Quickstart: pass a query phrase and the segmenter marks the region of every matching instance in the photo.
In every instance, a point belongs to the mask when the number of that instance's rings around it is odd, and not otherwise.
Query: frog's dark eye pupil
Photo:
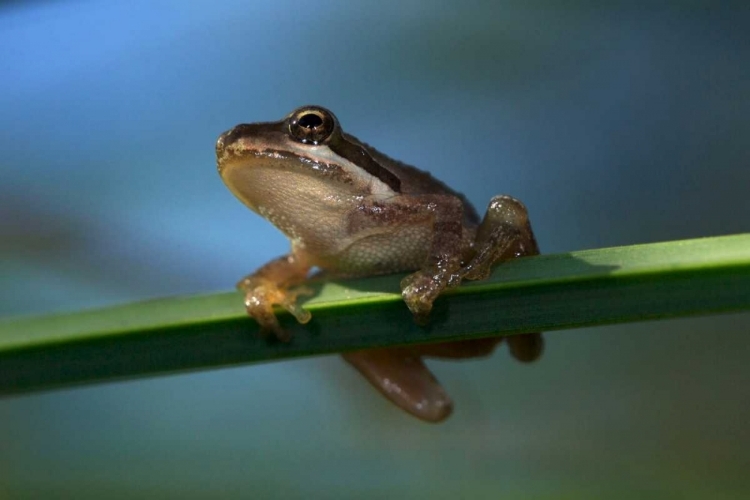
[[[304,115],[298,120],[298,124],[302,127],[309,129],[313,129],[322,125],[323,124],[323,120],[318,114],[309,113]]]
[[[287,121],[288,126],[288,130],[292,138],[304,144],[318,145],[328,140],[336,129],[336,119],[332,113],[324,108],[316,106],[306,106],[297,110],[290,115]]]

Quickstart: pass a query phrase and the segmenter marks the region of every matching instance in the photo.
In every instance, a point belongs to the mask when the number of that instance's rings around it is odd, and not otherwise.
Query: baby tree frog
[[[466,198],[425,172],[390,158],[343,131],[335,115],[321,106],[303,106],[279,121],[238,125],[220,136],[216,145],[218,170],[223,180],[236,197],[283,232],[291,240],[291,252],[260,267],[237,284],[244,293],[247,312],[260,323],[261,328],[287,340],[272,310],[278,304],[305,324],[311,315],[297,305],[294,287],[306,281],[313,267],[323,270],[328,276],[353,277],[410,271],[401,282],[402,297],[418,322],[426,321],[434,301],[443,290],[459,285],[461,281],[487,278],[493,265],[512,258],[540,253],[523,203],[509,196],[493,197],[482,220]],[[423,420],[437,422],[446,418],[452,410],[451,400],[421,359],[426,356],[457,359],[489,355],[501,339],[491,338],[420,346],[363,350],[342,355],[393,403]],[[523,362],[536,359],[543,349],[540,333],[506,337],[512,355]]]

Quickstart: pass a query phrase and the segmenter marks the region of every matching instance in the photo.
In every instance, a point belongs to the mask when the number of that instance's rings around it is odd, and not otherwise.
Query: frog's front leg
[[[410,262],[408,267],[419,269],[401,280],[402,297],[418,322],[425,322],[432,308],[432,304],[439,294],[447,287],[459,284],[462,258],[471,245],[469,231],[465,231],[463,224],[464,212],[463,203],[458,197],[447,194],[422,194],[418,195],[402,194],[392,199],[382,200],[367,199],[350,215],[349,230],[356,234],[365,234],[369,232],[388,232],[394,235],[387,244],[392,253],[408,256],[403,258],[401,262]],[[388,269],[395,272],[400,269]]]
[[[401,280],[402,297],[418,323],[425,323],[432,309],[433,303],[444,289],[460,284],[461,278],[459,273],[462,263],[462,259],[469,245],[469,241],[465,238],[463,220],[463,203],[459,198],[449,195],[420,195],[407,198],[411,207],[419,207],[430,216],[428,220],[432,237],[427,255],[419,270],[407,276]]]
[[[272,332],[282,341],[290,341],[290,335],[281,328],[273,310],[274,305],[280,305],[294,316],[299,322],[304,324],[309,321],[311,316],[309,312],[303,309],[295,301],[300,292],[289,288],[304,282],[311,268],[306,252],[293,246],[291,253],[273,260],[269,262],[241,280],[237,284],[237,288],[245,293],[245,304],[248,314],[260,323],[261,331],[265,333]]]

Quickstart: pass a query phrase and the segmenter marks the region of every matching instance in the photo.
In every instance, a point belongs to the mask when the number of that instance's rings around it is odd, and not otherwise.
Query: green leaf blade
[[[398,293],[400,275],[318,284],[315,296],[304,305],[314,314],[308,325],[299,325],[287,314],[279,315],[283,325],[295,336],[289,344],[261,338],[256,323],[246,317],[239,293],[160,299],[91,311],[27,318],[13,318],[0,321],[0,394],[9,394],[76,384],[340,352],[346,350],[483,337],[693,315],[750,310],[750,234],[592,250],[520,259],[498,266],[490,280],[469,283],[442,296],[436,302],[429,327],[415,326]]]

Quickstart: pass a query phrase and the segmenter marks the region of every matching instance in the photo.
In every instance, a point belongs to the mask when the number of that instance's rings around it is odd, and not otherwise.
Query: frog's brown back
[[[465,221],[472,225],[478,224],[480,219],[474,207],[463,194],[452,189],[444,183],[433,176],[428,172],[394,159],[388,156],[369,145],[348,134],[344,134],[347,140],[360,144],[380,165],[398,177],[400,181],[400,192],[404,194],[447,194],[455,196],[461,200],[464,207],[464,213]]]

